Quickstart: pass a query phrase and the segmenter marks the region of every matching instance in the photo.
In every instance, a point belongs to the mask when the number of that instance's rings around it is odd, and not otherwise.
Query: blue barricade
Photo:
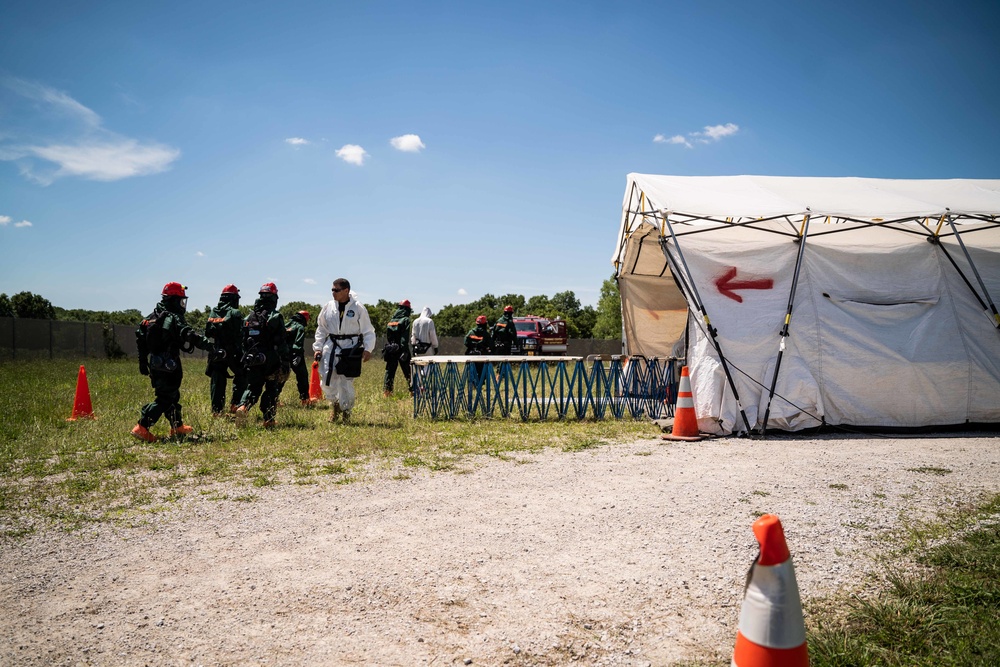
[[[672,417],[677,393],[676,360],[638,357],[591,357],[493,356],[432,356],[413,358],[413,416],[447,420],[458,418],[517,418],[521,420],[575,419],[635,419]]]

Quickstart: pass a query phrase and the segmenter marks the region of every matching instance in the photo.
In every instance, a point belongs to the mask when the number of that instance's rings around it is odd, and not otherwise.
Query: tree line
[[[508,294],[498,297],[488,294],[468,304],[448,304],[433,315],[438,336],[464,336],[472,327],[477,315],[485,315],[491,323],[499,319],[506,304],[513,307],[515,316],[534,315],[553,319],[557,317],[566,321],[569,338],[618,339],[621,335],[621,304],[617,281],[612,277],[603,282],[597,307],[582,305],[571,289],[551,296],[537,295],[529,298],[516,294]],[[61,308],[54,306],[44,297],[28,292],[21,292],[10,297],[0,292],[0,317],[96,322],[123,325],[137,325],[146,314],[136,309],[112,311]],[[381,334],[399,304],[380,298],[376,304],[365,304],[376,331]],[[307,310],[310,314],[306,335],[313,335],[321,305],[295,301],[279,306],[278,310],[286,320],[296,312]],[[212,307],[207,305],[202,309],[194,308],[187,310],[186,319],[192,327],[203,331]],[[249,313],[253,300],[248,298],[241,308],[245,315]]]

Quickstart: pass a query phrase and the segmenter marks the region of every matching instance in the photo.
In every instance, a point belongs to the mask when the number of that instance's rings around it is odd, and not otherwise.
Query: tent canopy
[[[1000,421],[1000,316],[996,309],[1000,279],[1000,180],[910,180],[744,176],[684,177],[630,174],[623,202],[623,214],[614,261],[621,292],[626,345],[629,354],[668,357],[681,327],[669,321],[686,323],[686,356],[691,372],[700,426],[710,432],[806,428],[824,423],[900,427]]]

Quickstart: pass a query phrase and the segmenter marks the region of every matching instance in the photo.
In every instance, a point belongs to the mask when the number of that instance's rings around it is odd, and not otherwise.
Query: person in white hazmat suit
[[[354,374],[338,372],[337,364],[355,348],[364,347],[360,357],[362,362],[369,361],[376,342],[376,334],[367,311],[350,289],[350,281],[339,277],[332,284],[333,299],[323,306],[317,318],[317,327],[313,347],[315,360],[319,362],[321,386],[324,395],[332,404],[331,423],[342,415],[344,422],[348,421],[355,401]]]
[[[413,322],[411,332],[411,343],[413,350],[414,356],[418,356],[437,355],[439,343],[434,322],[431,318],[432,312],[430,307],[424,307],[419,317]]]
[[[432,313],[431,308],[425,306],[422,310],[420,315],[413,323],[411,329],[411,344],[414,356],[426,356],[437,355],[439,343],[434,322],[431,318]],[[424,378],[427,372],[427,366],[415,366],[416,372],[420,377],[413,377],[413,388],[422,390]]]

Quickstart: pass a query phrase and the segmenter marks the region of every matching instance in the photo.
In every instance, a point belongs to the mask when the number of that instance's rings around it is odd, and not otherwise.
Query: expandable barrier
[[[434,356],[413,358],[413,416],[447,420],[458,418],[518,418],[524,421],[531,419],[623,419],[660,418],[672,416],[677,394],[674,359],[609,356],[596,358],[524,356]]]

